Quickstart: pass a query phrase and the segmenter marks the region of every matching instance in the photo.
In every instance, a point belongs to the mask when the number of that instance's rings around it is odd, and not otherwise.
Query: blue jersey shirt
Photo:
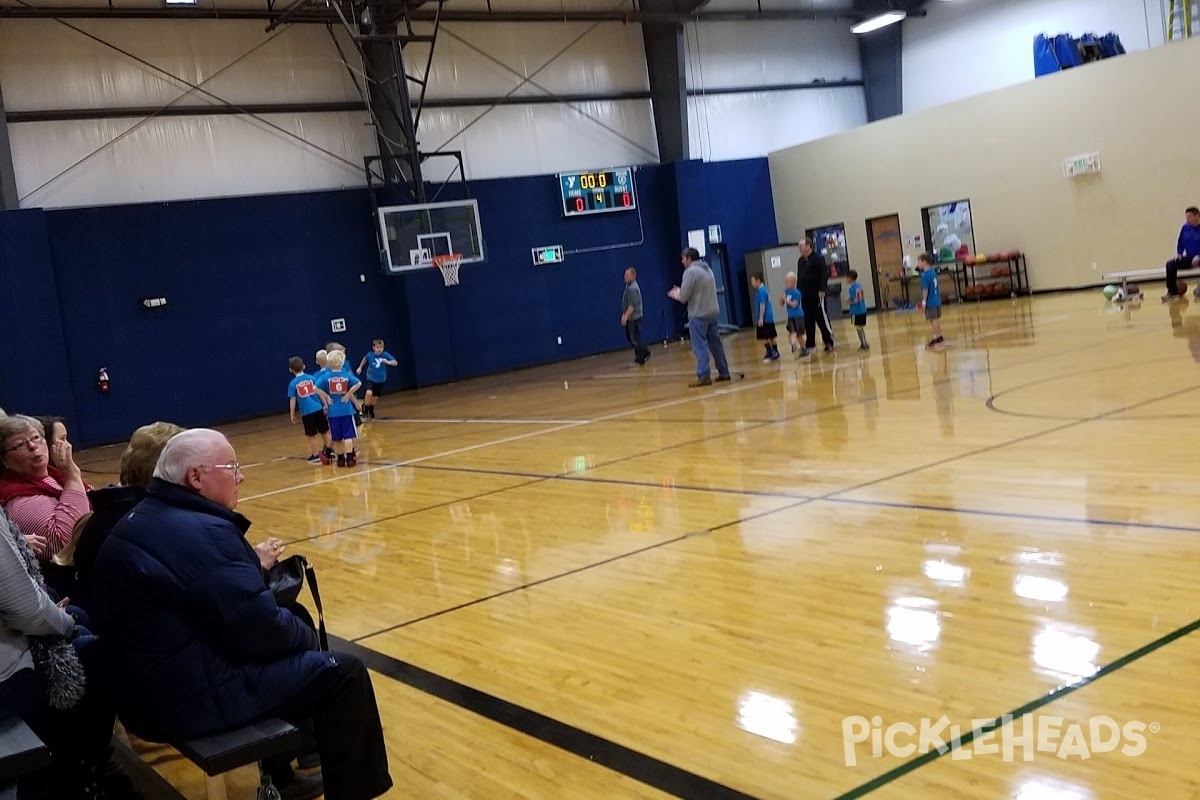
[[[802,296],[799,288],[791,288],[785,290],[784,294],[787,299],[796,304],[794,308],[790,305],[787,306],[787,317],[790,319],[799,318],[803,318],[804,314],[802,304]]]
[[[288,398],[296,399],[298,411],[302,416],[323,410],[323,405],[317,393],[314,378],[306,373],[300,373],[290,382],[288,390]]]
[[[376,355],[372,349],[365,357],[367,363],[366,372],[366,380],[376,383],[385,383],[388,373],[388,365],[384,362],[397,360],[390,353],[383,351],[380,355]]]
[[[921,271],[921,285],[923,292],[928,291],[926,302],[926,307],[940,307],[942,304],[938,283],[937,274],[935,268],[931,267]]]
[[[1190,259],[1200,256],[1200,226],[1194,227],[1185,223],[1181,230],[1178,242],[1178,252],[1182,255]]]
[[[848,288],[848,293],[850,301],[849,312],[853,315],[862,315],[867,313],[867,306],[864,293],[862,300],[856,300],[860,292],[864,291],[861,282],[856,281]]]
[[[774,323],[773,309],[767,288],[764,283],[757,289],[755,301],[754,318],[757,324],[761,308],[763,324],[766,325]]]
[[[343,402],[342,396],[361,385],[361,381],[349,370],[344,367],[340,370],[323,370],[316,382],[316,386],[329,395],[331,400],[328,412],[329,418],[352,416],[357,412],[353,401]]]

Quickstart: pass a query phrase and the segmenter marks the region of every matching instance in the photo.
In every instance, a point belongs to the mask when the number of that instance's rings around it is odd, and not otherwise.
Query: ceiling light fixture
[[[867,33],[882,28],[900,21],[906,18],[907,13],[903,11],[889,11],[880,15],[862,22],[852,27],[852,32],[856,34],[860,34]]]

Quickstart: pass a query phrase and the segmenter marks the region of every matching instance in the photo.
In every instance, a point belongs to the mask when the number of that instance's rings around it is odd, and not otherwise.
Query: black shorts
[[[324,434],[330,430],[328,419],[324,410],[321,410],[301,416],[301,421],[303,425],[305,435],[310,437]]]
[[[805,335],[805,325],[804,316],[798,317],[788,317],[786,325],[786,330],[790,333],[801,335]]]
[[[368,380],[364,382],[364,392],[371,392],[374,397],[380,397],[383,393],[384,382],[376,382]]]
[[[767,324],[756,327],[756,338],[761,341],[773,339],[777,338],[777,330],[774,323],[767,323]]]
[[[853,325],[856,327],[865,327],[867,323],[867,314],[857,314],[853,316]]]

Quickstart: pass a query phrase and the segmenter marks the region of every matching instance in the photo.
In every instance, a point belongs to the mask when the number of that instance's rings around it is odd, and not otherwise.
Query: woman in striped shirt
[[[80,518],[92,510],[79,467],[74,463],[70,442],[64,441],[48,444],[41,423],[28,416],[14,415],[0,419],[0,506],[11,520],[23,531],[31,548],[43,565],[70,543],[73,529]]]

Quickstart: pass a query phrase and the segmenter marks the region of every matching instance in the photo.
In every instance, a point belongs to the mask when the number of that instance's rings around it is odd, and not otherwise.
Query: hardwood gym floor
[[[240,510],[254,521],[251,540],[278,535],[315,562],[331,631],[372,666],[388,736],[396,798],[771,798],[1180,798],[1200,795],[1196,774],[1200,603],[1193,581],[1200,563],[1197,445],[1190,434],[1200,396],[1200,308],[1190,305],[1113,310],[1098,291],[946,307],[944,352],[925,351],[928,329],[919,313],[898,313],[870,318],[871,353],[859,353],[847,322],[841,321],[839,351],[800,362],[763,363],[751,332],[725,341],[746,379],[695,391],[686,387],[694,363],[686,345],[657,346],[647,369],[630,371],[626,352],[387,397],[365,431],[354,471],[308,465],[302,435],[281,416],[228,427],[247,475]],[[845,742],[847,718],[935,726],[947,717],[939,742],[961,733],[965,747],[942,754],[928,744],[910,753]],[[146,753],[187,797],[203,796],[200,772],[161,750]],[[97,485],[112,475],[121,448],[101,448],[80,457]],[[1113,750],[1110,730],[1088,733],[1097,716],[1126,727]],[[1007,713],[1019,721],[987,736],[975,729]],[[249,798],[252,773],[231,783]],[[1023,745],[1014,735],[1049,725]],[[1126,731],[1144,724],[1142,749]],[[920,741],[902,733],[896,747]]]

